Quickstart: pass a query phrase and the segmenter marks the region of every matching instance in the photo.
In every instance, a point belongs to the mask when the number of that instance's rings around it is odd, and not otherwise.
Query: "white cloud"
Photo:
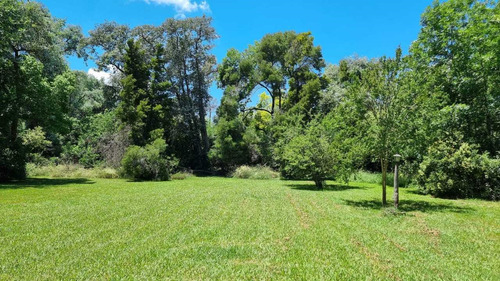
[[[88,74],[94,77],[99,80],[103,80],[105,84],[109,85],[111,80],[111,73],[103,71],[100,71],[96,69],[92,68],[91,67],[88,71]]]
[[[179,18],[182,19],[186,17],[185,13],[187,13],[194,12],[199,10],[202,11],[209,12],[210,10],[209,4],[205,1],[199,2],[200,3],[190,0],[144,0],[148,3],[153,2],[158,4],[174,6],[175,9],[177,13],[175,18]]]

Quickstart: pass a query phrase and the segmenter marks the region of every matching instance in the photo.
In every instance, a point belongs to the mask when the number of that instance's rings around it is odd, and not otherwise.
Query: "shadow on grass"
[[[48,178],[28,178],[30,179],[16,181],[12,181],[4,183],[0,183],[0,189],[10,189],[33,188],[44,188],[54,186],[59,186],[73,184],[93,184],[96,182],[83,178],[58,178],[54,179]]]
[[[335,184],[329,184],[325,185],[323,189],[318,189],[315,185],[311,183],[312,184],[286,184],[286,186],[290,187],[293,189],[297,190],[318,191],[340,191],[354,189],[366,189],[365,187],[355,186],[356,185]]]
[[[474,209],[469,207],[460,207],[453,204],[441,203],[431,203],[426,201],[406,200],[400,200],[399,205],[399,210],[405,212],[417,211],[426,212],[445,212],[464,213],[468,213],[474,211]],[[343,200],[346,205],[351,206],[358,208],[369,209],[383,209],[384,207],[379,200],[363,200],[359,201],[347,200]],[[388,203],[385,207],[393,207],[392,203]]]

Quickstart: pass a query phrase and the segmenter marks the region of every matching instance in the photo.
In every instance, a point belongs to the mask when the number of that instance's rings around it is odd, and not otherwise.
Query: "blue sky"
[[[299,32],[312,31],[316,44],[322,47],[324,57],[327,62],[336,64],[340,59],[357,54],[370,58],[393,54],[399,44],[406,53],[412,41],[416,39],[420,28],[420,16],[433,0],[311,0],[307,1],[293,0],[281,1],[257,0],[102,0],[41,0],[49,9],[54,16],[66,19],[68,23],[82,26],[85,34],[97,24],[107,21],[115,21],[132,27],[144,24],[161,24],[166,18],[173,17],[179,18],[197,16],[204,14],[213,17],[213,24],[220,37],[215,43],[214,53],[219,63],[229,48],[244,49],[267,33],[290,30]],[[81,60],[69,58],[71,68],[87,71],[93,64],[85,65]],[[212,86],[211,95],[219,99],[222,92]]]

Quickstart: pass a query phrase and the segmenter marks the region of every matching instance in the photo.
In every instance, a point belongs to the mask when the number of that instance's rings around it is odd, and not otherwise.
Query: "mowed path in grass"
[[[32,179],[22,183],[0,185],[0,279],[176,279],[258,279],[349,280],[382,279],[405,280],[500,280],[500,203],[477,200],[442,200],[416,194],[414,189],[402,189],[401,206],[406,215],[389,215],[380,205],[380,186],[366,184],[334,185],[323,191],[310,190],[312,183],[271,180],[246,180],[223,178],[192,178],[184,180],[165,182],[129,182],[125,180],[86,179]]]

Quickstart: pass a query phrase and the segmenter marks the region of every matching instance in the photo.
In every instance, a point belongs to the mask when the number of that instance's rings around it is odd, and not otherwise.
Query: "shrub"
[[[325,179],[334,178],[338,171],[338,161],[336,147],[333,145],[325,134],[325,130],[319,126],[318,122],[311,122],[311,126],[302,134],[298,134],[292,138],[283,147],[282,151],[278,156],[278,160],[281,164],[281,168],[282,172],[286,178],[295,179],[302,179],[313,180],[317,188],[322,189]]]
[[[447,142],[439,141],[429,148],[428,154],[424,159],[420,166],[417,181],[420,187],[425,192],[440,197],[469,198],[476,197],[497,200],[500,194],[500,160],[489,158],[487,153],[481,154],[477,151],[477,146],[466,143]]]
[[[170,180],[170,170],[174,163],[173,161],[164,155],[166,148],[165,140],[161,139],[156,139],[154,142],[143,147],[133,145],[128,148],[122,160],[122,170],[125,176],[135,180]]]
[[[277,178],[279,177],[279,173],[266,166],[257,166],[253,167],[244,165],[237,168],[234,172],[232,176],[236,178],[249,179],[272,179]]]
[[[38,126],[33,129],[27,129],[21,136],[23,145],[27,153],[27,160],[34,163],[41,164],[47,164],[47,160],[41,155],[52,145],[51,141],[47,140],[45,136],[45,133],[41,127]]]

